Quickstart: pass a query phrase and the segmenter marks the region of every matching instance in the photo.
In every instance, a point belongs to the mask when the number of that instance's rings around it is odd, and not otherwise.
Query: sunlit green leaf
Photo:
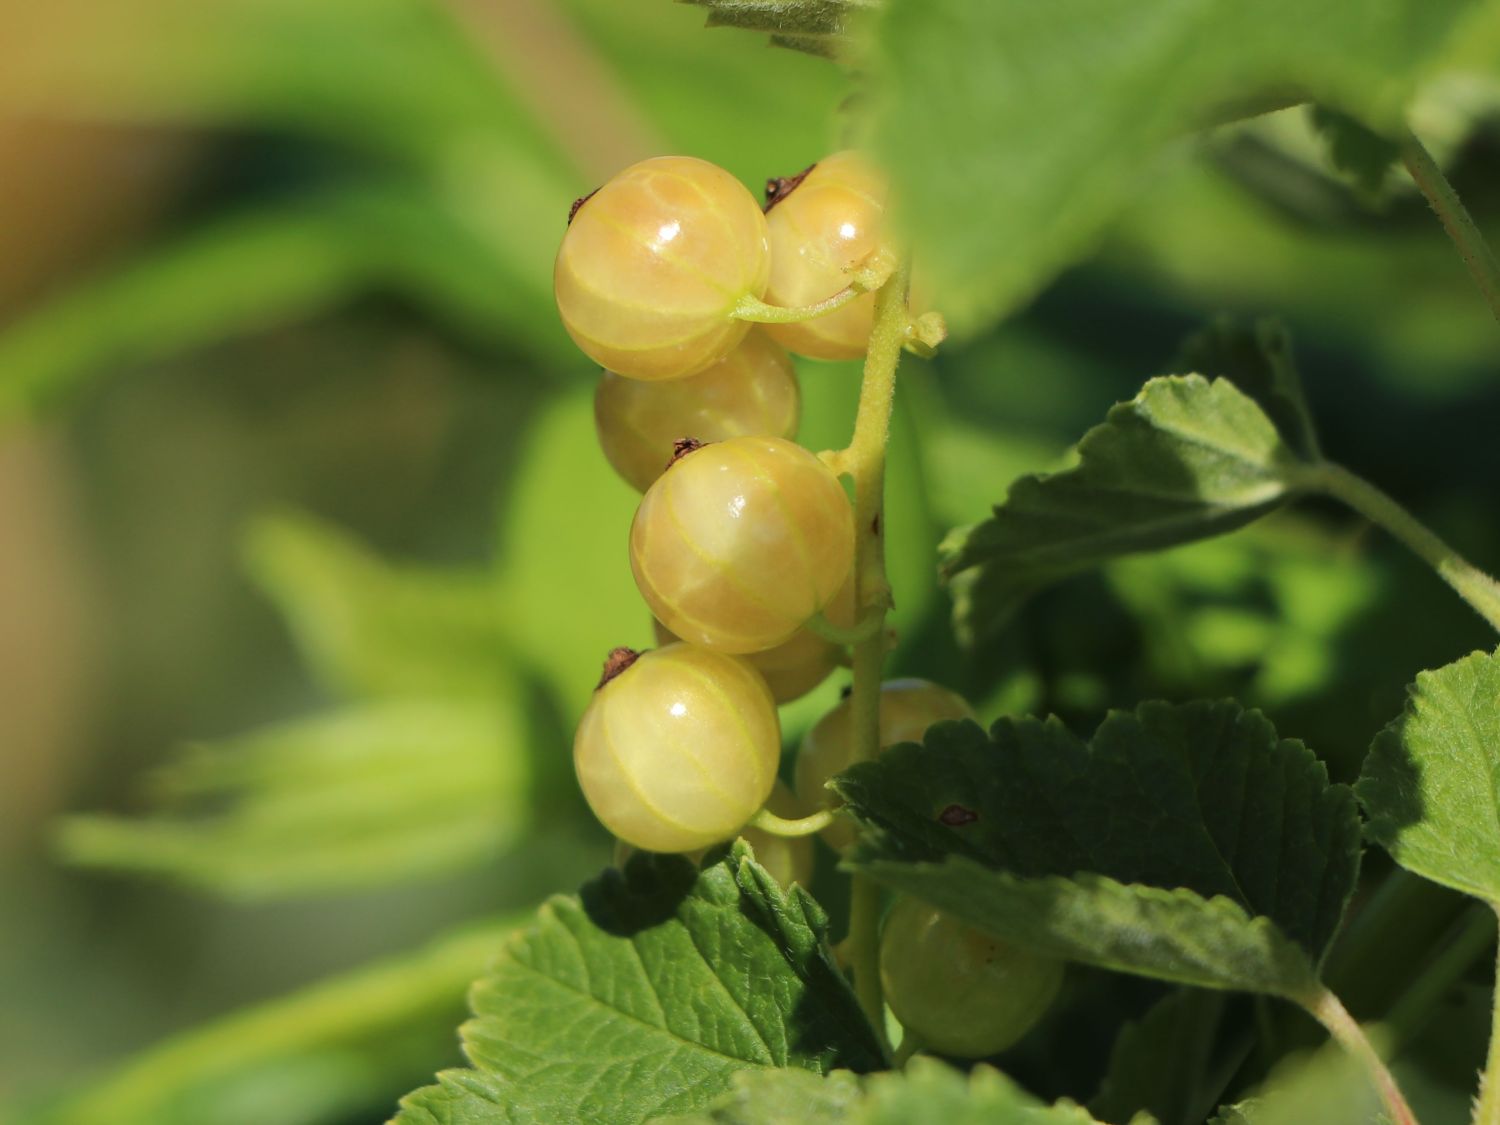
[[[1404,713],[1380,732],[1373,742],[1356,790],[1369,818],[1367,833],[1405,868],[1436,882],[1500,905],[1500,653],[1476,652],[1439,670],[1422,672],[1412,686]]]
[[[519,838],[531,823],[530,764],[521,702],[514,684],[497,683],[490,700],[408,699],[372,703],[190,749],[155,775],[153,815],[137,819],[103,814],[74,816],[62,822],[58,842],[66,858],[79,865],[159,875],[235,897],[252,898],[385,883],[468,865],[496,855]]]
[[[440,1084],[408,1096],[398,1125],[455,1125],[460,1122],[563,1122],[632,1123],[705,1108],[728,1088],[733,1073],[748,1069],[794,1067],[819,1073],[840,1067],[864,1072],[882,1065],[880,1050],[824,940],[825,919],[816,904],[798,888],[785,896],[740,843],[724,860],[700,872],[680,857],[634,856],[622,872],[610,870],[575,897],[555,899],[543,908],[535,925],[511,942],[472,995],[476,1017],[462,1031],[473,1069],[440,1074]]]
[[[985,635],[1001,624],[1026,596],[1054,580],[1120,555],[1184,543],[1235,529],[1275,509],[1296,491],[1299,456],[1255,400],[1226,379],[1189,375],[1153,378],[1133,401],[1117,405],[1077,446],[1078,464],[1060,472],[1019,478],[988,521],[953,532],[942,547],[943,571],[964,577],[956,583],[957,615],[961,630],[971,638]]]
[[[1058,270],[1088,251],[1109,219],[1131,194],[1148,192],[1165,147],[1202,124],[1312,97],[1384,128],[1396,127],[1416,82],[1445,56],[1460,19],[1476,6],[1461,0],[1369,0],[1363,3],[1309,5],[1292,0],[1246,5],[1220,0],[1160,0],[1124,5],[1108,0],[1068,0],[1042,5],[939,0],[889,0],[878,36],[878,141],[906,206],[906,220],[934,277],[940,305],[960,331],[983,326],[1029,297]]]
[[[1306,996],[1352,891],[1358,867],[1359,823],[1349,789],[1329,784],[1324,766],[1300,743],[1279,738],[1265,717],[1228,702],[1143,705],[1133,713],[1112,713],[1087,745],[1054,720],[999,720],[988,736],[972,723],[944,723],[929,729],[925,746],[908,744],[854,767],[834,781],[864,829],[850,865],[898,890],[920,897],[1003,937],[1054,955],[1189,984]]]

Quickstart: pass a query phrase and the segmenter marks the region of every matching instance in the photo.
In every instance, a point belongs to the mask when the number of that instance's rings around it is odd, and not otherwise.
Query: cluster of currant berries
[[[643,653],[616,648],[576,733],[573,758],[582,789],[597,818],[626,846],[657,852],[695,853],[743,834],[767,869],[784,884],[811,881],[812,839],[771,834],[750,824],[764,810],[779,817],[803,817],[833,800],[824,783],[853,760],[850,702],[846,699],[808,732],[795,762],[795,792],[778,780],[782,746],[777,706],[810,692],[845,660],[844,648],[825,637],[857,619],[853,511],[844,486],[822,458],[795,443],[801,394],[789,351],[819,359],[858,359],[866,352],[874,321],[874,290],[891,271],[884,241],[886,184],[859,154],[841,151],[791,179],[771,181],[765,211],[738,180],[713,164],[690,157],[658,157],[632,165],[574,206],[555,267],[555,294],[564,325],[580,348],[605,369],[594,400],[599,440],[612,467],[643,494],[630,533],[630,560],[638,588],[655,619],[658,648]],[[974,717],[964,699],[932,683],[908,680],[884,684],[878,707],[882,745],[918,739],[932,721]],[[894,911],[887,932],[983,964],[995,943],[913,901]],[[894,1011],[920,1023],[923,990],[900,979],[908,956],[883,958]],[[836,818],[821,833],[838,850],[852,842],[852,825]],[[1038,994],[1043,1007],[1056,986],[1055,975]]]

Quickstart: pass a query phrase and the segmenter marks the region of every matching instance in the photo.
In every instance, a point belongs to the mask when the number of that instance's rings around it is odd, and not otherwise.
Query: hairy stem
[[[876,294],[874,327],[870,336],[853,437],[840,462],[854,484],[855,593],[862,620],[869,614],[875,618],[872,634],[855,645],[852,653],[853,687],[851,698],[851,762],[871,759],[880,751],[879,696],[886,645],[883,623],[891,599],[884,562],[883,491],[886,448],[894,399],[896,369],[906,337],[908,269],[903,261]],[[866,1015],[884,1042],[884,1005],[878,969],[879,890],[863,876],[857,875],[852,879],[849,953],[856,991]]]
[[[1408,131],[1399,144],[1401,157],[1409,174],[1427,200],[1455,245],[1496,318],[1500,320],[1500,264],[1469,212],[1431,155],[1414,135]]]
[[[1481,1078],[1479,1095],[1475,1103],[1473,1117],[1474,1125],[1500,1125],[1500,949],[1497,949],[1497,962],[1490,1043],[1484,1072]]]
[[[1500,583],[1467,561],[1390,497],[1367,481],[1339,465],[1323,462],[1311,468],[1302,481],[1305,486],[1338,499],[1389,532],[1425,561],[1478,613],[1496,629],[1500,631]]]
[[[1350,1015],[1336,996],[1326,988],[1302,1001],[1303,1006],[1323,1025],[1340,1045],[1364,1065],[1394,1125],[1417,1125],[1417,1120],[1396,1083],[1394,1078],[1358,1023]]]

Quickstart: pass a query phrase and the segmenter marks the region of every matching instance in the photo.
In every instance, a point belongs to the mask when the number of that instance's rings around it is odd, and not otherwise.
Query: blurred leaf
[[[524,918],[512,917],[467,927],[439,938],[424,949],[379,961],[179,1034],[145,1050],[69,1099],[44,1119],[47,1125],[245,1125],[273,1120],[280,1125],[335,1119],[383,1097],[395,1077],[439,1054],[462,1007],[465,991]],[[322,1114],[310,1113],[306,1091],[298,1090],[299,1099],[268,1103],[266,1089],[283,1086],[290,1075],[318,1062],[337,1070],[342,1084],[329,1081],[330,1069],[320,1070],[316,1095]],[[234,1092],[254,1089],[253,1109]]]
[[[490,698],[508,682],[513,660],[504,640],[497,595],[488,576],[452,570],[395,569],[346,534],[308,516],[284,515],[261,519],[246,538],[249,565],[256,582],[283,612],[307,661],[334,690],[358,696],[398,695]]]
[[[1160,0],[1123,6],[1110,0],[1063,0],[1043,6],[946,0],[889,0],[880,28],[875,69],[880,77],[877,140],[904,201],[907,224],[933,273],[939,304],[960,333],[982,327],[1034,294],[1056,271],[1086,253],[1104,225],[1134,192],[1148,190],[1163,148],[1199,125],[1313,97],[1382,129],[1397,127],[1416,82],[1441,63],[1462,17],[1475,7],[1466,0],[1382,0],[1314,6],[1287,0],[1246,6],[1208,0]]]
[[[474,864],[511,846],[531,824],[530,766],[521,700],[515,686],[497,682],[489,700],[405,700],[370,703],[189,750],[155,776],[156,815],[141,819],[96,815],[69,816],[60,826],[59,843],[65,858],[78,865],[161,875],[219,893],[249,899],[386,883]]]
[[[1078,465],[1060,472],[1019,478],[988,522],[954,531],[942,547],[942,570],[950,576],[981,567],[955,586],[960,631],[971,639],[991,633],[1033,591],[1059,578],[1123,554],[1183,543],[1236,529],[1274,509],[1293,493],[1298,456],[1257,402],[1227,380],[1188,375],[1153,378],[1133,401],[1112,407],[1104,424],[1088,432],[1077,447]]]
[[[853,24],[860,16],[879,10],[882,0],[680,0],[708,9],[707,27],[734,27],[769,33],[774,44],[824,57],[836,59],[847,56],[851,48]]]
[[[1476,652],[1443,668],[1419,674],[1411,689],[1404,713],[1375,736],[1356,790],[1368,817],[1367,834],[1405,868],[1428,879],[1495,904],[1500,904],[1500,783],[1500,653]]]
[[[864,1097],[860,1079],[849,1071],[837,1070],[825,1075],[799,1069],[741,1070],[731,1076],[731,1089],[712,1106],[701,1113],[653,1118],[653,1125],[786,1125],[791,1121],[802,1125],[850,1125],[862,1119],[860,1111]]]
[[[1355,1057],[1331,1043],[1317,1051],[1293,1057],[1280,1063],[1252,1098],[1221,1108],[1208,1125],[1319,1125],[1383,1125],[1388,1119],[1367,1073]]]
[[[902,1071],[878,1073],[862,1080],[842,1070],[823,1077],[797,1071],[740,1072],[733,1077],[733,1089],[710,1110],[701,1114],[653,1119],[661,1125],[785,1125],[924,1125],[941,1122],[945,1125],[1098,1125],[1087,1112],[1067,1100],[1048,1107],[995,1069],[981,1064],[965,1074],[933,1058],[915,1057]],[[1134,1125],[1150,1125],[1149,1119],[1142,1117]]]
[[[1320,106],[1310,108],[1310,121],[1326,143],[1329,158],[1334,167],[1348,179],[1362,199],[1373,206],[1381,201],[1391,172],[1400,159],[1399,147],[1346,113]]]
[[[650,647],[651,617],[636,589],[628,561],[628,534],[638,497],[615,473],[601,454],[594,429],[592,393],[581,388],[556,397],[531,422],[501,518],[498,583],[504,624],[519,652],[542,672],[557,692],[564,715],[580,715],[594,690],[604,658],[614,646]]]
[[[321,0],[316,5],[289,0],[219,0],[208,6],[188,0],[136,0],[126,7],[106,0],[78,0],[64,8],[38,11],[31,20],[13,21],[5,72],[0,75],[0,101],[22,112],[104,119],[219,125],[238,124],[313,132],[338,142],[369,145],[394,155],[424,161],[439,159],[456,142],[479,135],[512,136],[532,142],[534,154],[544,151],[503,81],[434,0]]]
[[[1316,983],[1317,967],[1339,924],[1359,867],[1359,821],[1349,789],[1328,784],[1326,770],[1300,742],[1280,739],[1265,717],[1230,702],[1150,703],[1108,716],[1087,746],[1055,720],[999,720],[988,736],[971,722],[930,727],[925,746],[906,744],[841,774],[833,783],[863,827],[851,866],[898,890],[924,899],[1004,938],[1061,957],[1188,984],[1304,996]],[[977,818],[951,827],[941,815],[955,805]]]
[[[1088,1103],[1090,1112],[1110,1122],[1127,1121],[1138,1112],[1147,1111],[1163,1125],[1200,1125],[1223,1089],[1205,1090],[1205,1076],[1209,1068],[1224,1013],[1223,995],[1199,990],[1179,989],[1158,1002],[1140,1019],[1125,1026],[1116,1037],[1099,1093]]]
[[[485,341],[518,341],[538,355],[555,356],[568,347],[551,308],[550,287],[521,249],[509,246],[450,211],[438,197],[400,186],[349,190],[261,212],[223,218],[67,292],[0,331],[0,417],[50,401],[107,366],[155,360],[242,333],[261,331],[310,316],[371,289],[389,289],[423,306],[452,327]]]
[[[875,1075],[867,1081],[869,1094],[866,1112],[856,1119],[863,1125],[906,1125],[913,1122],[941,1122],[947,1125],[1097,1125],[1089,1113],[1067,1100],[1050,1106],[1030,1095],[1001,1073],[981,1064],[966,1075],[933,1059],[915,1058],[903,1072]]]
[[[631,1122],[703,1108],[727,1088],[734,1072],[754,1068],[794,1067],[821,1073],[839,1067],[865,1071],[883,1065],[880,1048],[825,943],[826,918],[800,887],[785,896],[740,843],[724,860],[699,872],[682,858],[637,854],[622,871],[609,870],[573,898],[555,898],[543,908],[535,925],[512,941],[471,997],[477,1017],[462,1030],[473,1069],[441,1073],[440,1083],[408,1095],[395,1122],[406,1125],[444,1122],[552,1121]]]

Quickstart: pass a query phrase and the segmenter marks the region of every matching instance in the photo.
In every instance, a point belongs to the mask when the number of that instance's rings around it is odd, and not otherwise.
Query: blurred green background
[[[550,303],[550,265],[571,200],[632,160],[670,150],[716,160],[754,188],[839,146],[860,87],[832,65],[730,30],[704,31],[702,11],[660,0],[116,0],[55,7],[0,1],[0,1121],[375,1122],[436,1067],[454,1064],[463,990],[507,919],[606,864],[610,845],[577,798],[567,757],[572,727],[608,647],[650,638],[623,549],[634,500],[594,448],[589,397],[595,372],[564,336]],[[1416,671],[1493,642],[1479,621],[1418,563],[1341,511],[1305,506],[1222,540],[1123,562],[1042,593],[997,644],[960,653],[932,570],[935,544],[948,527],[980,520],[1017,474],[1052,467],[1104,410],[1171,366],[1181,340],[1217,314],[1281,317],[1291,328],[1326,450],[1405,502],[1480,566],[1500,566],[1497,329],[1425,205],[1395,177],[1375,204],[1330,170],[1303,111],[1294,109],[1174,147],[1097,249],[1016,317],[904,371],[889,484],[900,672],[925,674],[968,692],[983,715],[1052,710],[1081,728],[1138,699],[1238,693],[1349,776]],[[1500,231],[1500,143],[1492,88],[1453,84],[1426,95],[1415,118],[1485,228]],[[850,428],[858,370],[804,362],[805,445],[840,446]],[[288,995],[246,1025],[117,1067],[172,1035]],[[838,696],[836,680],[785,713],[788,742]],[[298,991],[334,977],[345,990]]]

